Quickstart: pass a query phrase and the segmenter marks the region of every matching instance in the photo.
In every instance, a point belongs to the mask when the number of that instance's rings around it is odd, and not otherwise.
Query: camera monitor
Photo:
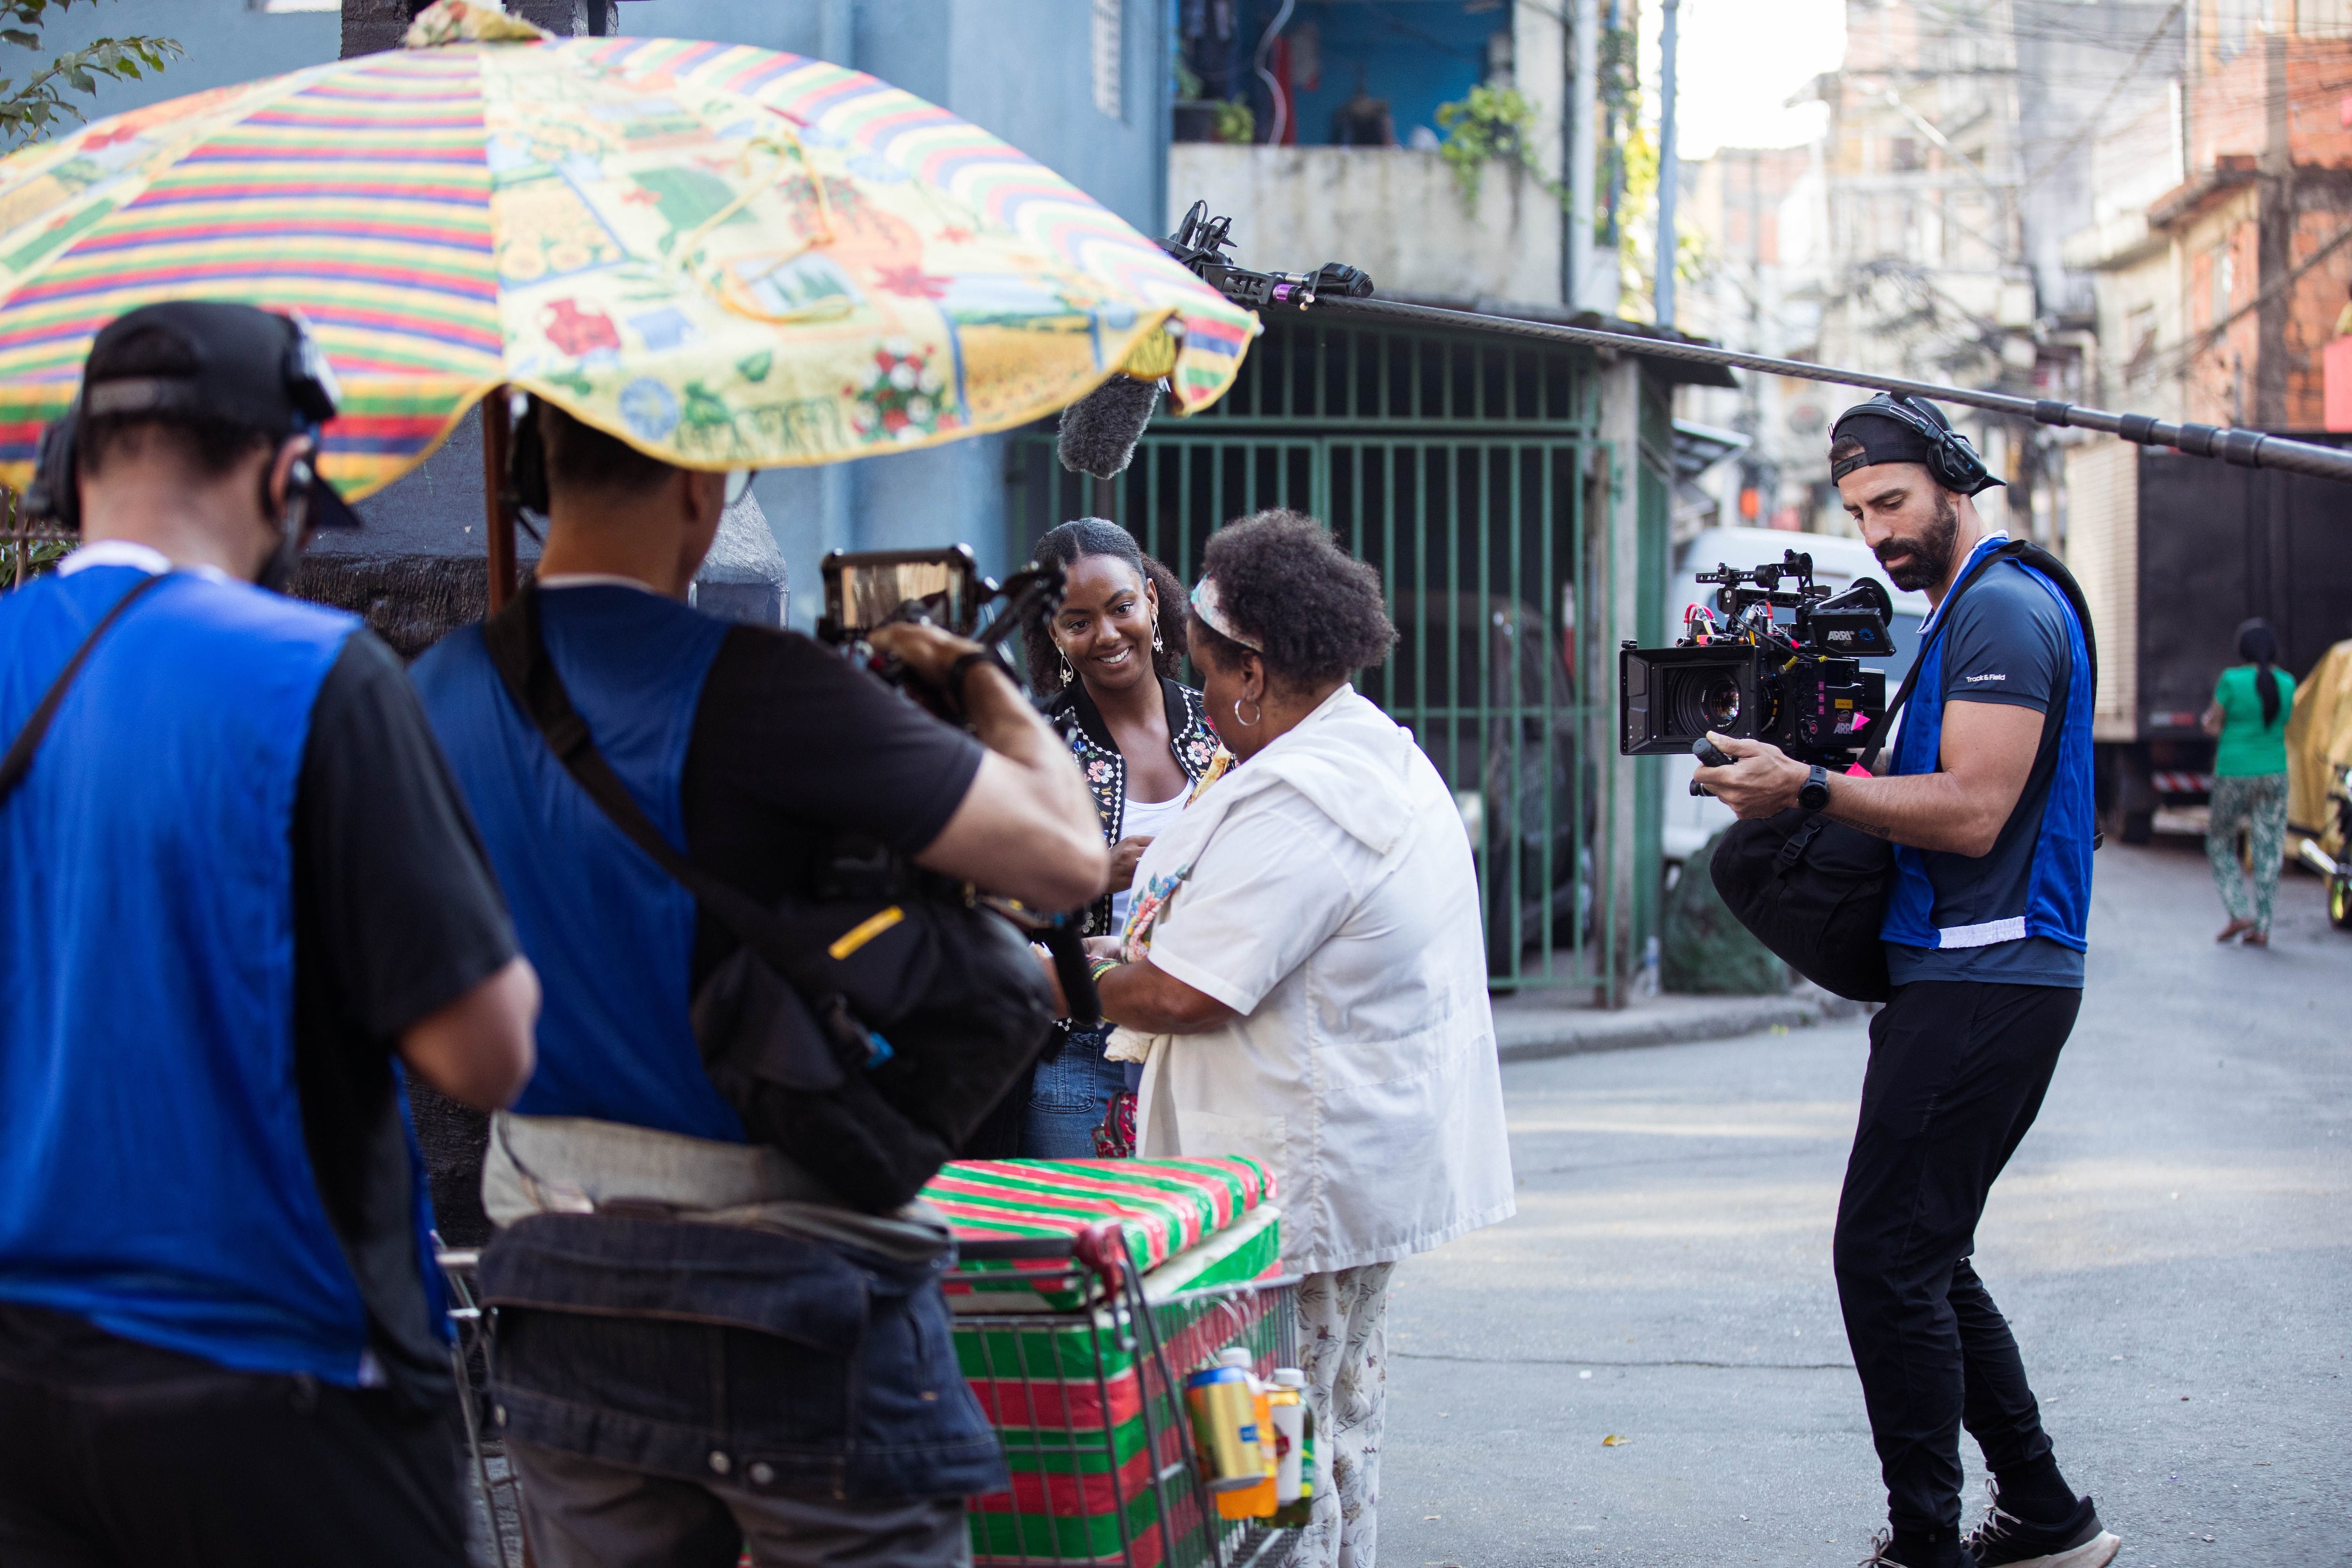
[[[922,617],[960,636],[972,636],[982,605],[995,587],[982,578],[971,548],[959,544],[943,548],[829,553],[821,561],[824,609],[818,634],[821,639],[835,644],[860,638],[893,619],[905,619],[909,605],[919,608]]]

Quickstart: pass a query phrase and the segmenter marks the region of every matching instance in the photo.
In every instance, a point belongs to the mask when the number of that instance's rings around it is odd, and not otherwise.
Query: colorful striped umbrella
[[[1168,377],[1180,413],[1204,407],[1229,386],[1256,323],[1059,176],[973,126],[868,76],[791,54],[688,40],[551,37],[499,14],[445,0],[420,17],[407,49],[352,58],[117,115],[0,162],[0,482],[22,488],[44,423],[68,405],[93,332],[129,308],[165,298],[226,298],[303,313],[346,390],[345,413],[325,432],[324,472],[356,500],[419,463],[482,395],[502,383],[530,390],[664,459],[703,469],[804,465],[919,447],[1024,424],[1068,405],[1118,368]]]

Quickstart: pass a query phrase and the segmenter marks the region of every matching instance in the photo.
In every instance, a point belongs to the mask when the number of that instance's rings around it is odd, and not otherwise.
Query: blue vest
[[[740,1121],[706,1078],[688,1015],[697,907],[690,896],[620,832],[565,771],[506,692],[476,626],[447,636],[413,670],[427,712],[481,831],[510,908],[522,948],[540,973],[544,995],[534,1076],[513,1109],[523,1114],[589,1117],[714,1140],[743,1142]],[[674,601],[626,587],[591,585],[542,592],[541,627],[552,660],[599,750],[661,832],[684,850],[680,785],[702,684],[728,626]]]
[[[2070,679],[2057,757],[2024,889],[1985,885],[1957,891],[1948,868],[1940,903],[1928,867],[1947,868],[1966,858],[1898,845],[1894,849],[1898,876],[1881,933],[1886,942],[1927,949],[1960,949],[2039,936],[2082,952],[2085,950],[2095,831],[2091,714],[2095,696],[2083,631],[2063,591],[2042,574],[2013,560],[1990,566],[1986,573],[2021,572],[2057,603],[2066,628]],[[1939,637],[1926,655],[1895,745],[1892,773],[1906,776],[1938,771],[1945,704],[1943,673],[1947,639]],[[1969,558],[1997,547],[1999,540],[1988,540]]]
[[[368,1329],[362,1295],[323,1205],[307,1149],[295,1072],[292,820],[312,706],[356,619],[249,587],[178,574],[151,593],[108,632],[61,707],[25,784],[0,810],[0,1298],[78,1315],[106,1331],[239,1369],[359,1383]],[[143,575],[130,566],[97,566],[0,596],[0,738],[13,738],[89,628]],[[425,1301],[439,1318],[438,1278],[426,1272]]]

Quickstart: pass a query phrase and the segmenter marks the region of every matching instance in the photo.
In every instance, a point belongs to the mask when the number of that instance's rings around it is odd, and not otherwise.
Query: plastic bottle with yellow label
[[[1258,1446],[1259,1473],[1254,1484],[1218,1490],[1215,1497],[1219,1517],[1225,1519],[1263,1518],[1274,1513],[1277,1505],[1276,1495],[1276,1448],[1271,1420],[1269,1387],[1251,1374],[1252,1354],[1244,1346],[1231,1346],[1219,1354],[1220,1370],[1239,1370],[1249,1381]]]

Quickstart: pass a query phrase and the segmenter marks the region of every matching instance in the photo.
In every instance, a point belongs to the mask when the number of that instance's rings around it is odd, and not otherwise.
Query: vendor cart
[[[1012,1486],[970,1500],[974,1563],[995,1565],[1119,1564],[1119,1568],[1244,1568],[1278,1560],[1294,1533],[1265,1518],[1223,1518],[1196,1458],[1183,1379],[1230,1346],[1245,1346],[1258,1377],[1297,1363],[1295,1279],[1279,1275],[1279,1231],[1270,1179],[1252,1161],[1227,1158],[1168,1161],[956,1163],[941,1172],[924,1196],[948,1217],[957,1237],[958,1263],[946,1279],[960,1365],[1003,1447]],[[474,1289],[475,1253],[444,1250],[471,1471],[489,1552],[504,1568],[525,1561],[514,1482],[482,1404],[493,1341]]]
[[[1271,1559],[1286,1534],[1262,1519],[1221,1519],[1198,1464],[1182,1391],[1184,1374],[1231,1344],[1246,1346],[1260,1377],[1296,1363],[1295,1279],[1248,1281],[1171,1291],[1153,1290],[1117,1226],[1104,1223],[1066,1237],[969,1241],[950,1286],[960,1361],[1002,1441],[1013,1481],[1009,1490],[974,1499],[971,1517],[976,1564],[1119,1564],[1123,1568],[1236,1568]]]

